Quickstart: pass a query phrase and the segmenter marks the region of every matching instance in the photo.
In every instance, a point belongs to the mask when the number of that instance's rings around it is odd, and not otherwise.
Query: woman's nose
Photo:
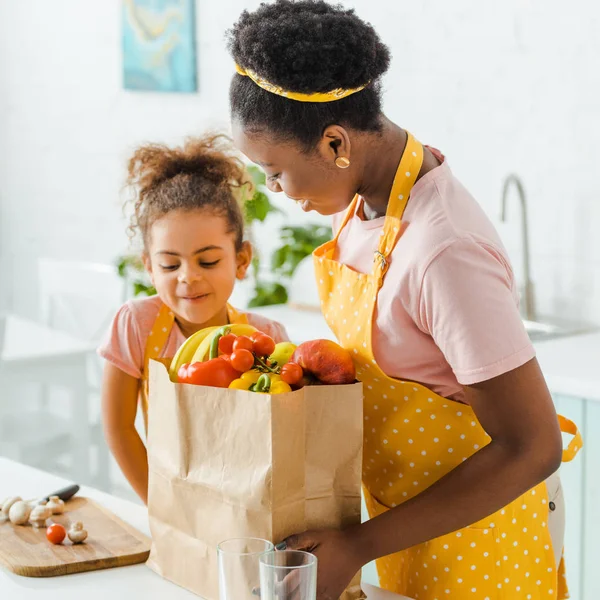
[[[275,193],[279,193],[283,191],[280,185],[278,180],[271,180],[267,179],[267,187],[271,192]]]

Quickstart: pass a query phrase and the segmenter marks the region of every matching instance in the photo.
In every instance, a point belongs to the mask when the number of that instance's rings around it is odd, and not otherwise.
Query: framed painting
[[[196,29],[194,0],[122,0],[123,22],[123,81],[125,89],[143,91],[174,92],[197,92],[196,55],[195,31]]]

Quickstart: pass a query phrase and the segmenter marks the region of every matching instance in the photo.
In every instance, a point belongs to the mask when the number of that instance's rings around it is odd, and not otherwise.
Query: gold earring
[[[349,167],[350,165],[350,160],[346,157],[336,157],[335,162],[336,166],[341,169],[345,169]]]

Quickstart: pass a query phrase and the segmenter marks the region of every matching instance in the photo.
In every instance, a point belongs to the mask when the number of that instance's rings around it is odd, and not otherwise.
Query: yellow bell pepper
[[[249,390],[251,386],[256,385],[261,378],[261,384],[258,389],[254,390],[257,393],[278,394],[292,392],[291,387],[285,382],[281,378],[278,374],[266,374],[255,370],[251,370],[243,374],[229,385],[229,389]]]
[[[249,385],[253,383],[256,383],[262,374],[262,373],[256,370],[251,370],[244,373],[240,376],[240,379],[244,381],[248,381]]]
[[[285,381],[280,380],[272,382],[269,393],[274,394],[278,394],[287,393],[292,391],[291,387]]]
[[[245,390],[247,391],[254,382],[248,379],[238,378],[231,382],[229,386],[230,389]]]

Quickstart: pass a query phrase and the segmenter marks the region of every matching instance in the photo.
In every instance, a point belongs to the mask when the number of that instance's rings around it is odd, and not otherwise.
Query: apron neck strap
[[[387,270],[389,256],[396,244],[401,232],[402,218],[412,189],[422,167],[424,153],[423,146],[407,131],[407,142],[399,165],[396,173],[388,203],[384,224],[378,248],[374,257],[374,273],[381,281]],[[333,248],[337,243],[341,232],[355,213],[360,196],[356,195],[349,206],[333,241]]]
[[[246,313],[242,313],[229,304],[227,304],[227,308],[228,320],[229,324],[248,324],[248,318]]]
[[[335,245],[336,244],[341,233],[344,228],[355,213],[360,198],[358,194],[355,195],[344,216],[344,218],[338,229],[333,241]]]
[[[423,146],[407,131],[407,142],[399,165],[396,173],[388,203],[383,229],[381,233],[378,249],[375,253],[374,260],[374,273],[381,283],[389,265],[389,256],[394,248],[401,234],[402,218],[407,205],[410,194],[422,167],[424,153]]]
[[[146,343],[144,358],[144,375],[147,375],[148,369],[149,361],[158,358],[167,341],[174,322],[174,314],[166,304],[162,303]]]

